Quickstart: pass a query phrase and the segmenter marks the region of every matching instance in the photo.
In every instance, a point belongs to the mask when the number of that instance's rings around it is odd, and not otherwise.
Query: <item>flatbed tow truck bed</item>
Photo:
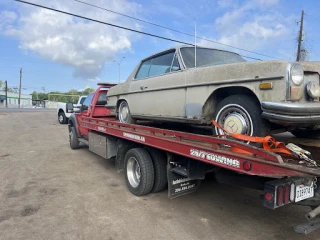
[[[68,123],[70,146],[73,150],[79,148],[80,143],[89,146],[89,150],[107,159],[115,158],[116,167],[119,172],[124,170],[127,186],[130,192],[138,196],[145,195],[151,192],[159,192],[168,187],[168,196],[172,198],[181,196],[196,191],[208,173],[213,173],[218,182],[256,189],[262,191],[263,205],[270,209],[275,209],[291,203],[309,206],[314,209],[305,215],[309,221],[296,227],[295,232],[307,234],[320,227],[320,187],[317,183],[320,178],[320,161],[313,159],[313,163],[307,160],[287,155],[273,153],[236,140],[206,135],[205,130],[198,128],[200,134],[195,134],[197,129],[193,127],[184,129],[179,125],[153,124],[141,122],[137,124],[127,124],[121,123],[115,118],[110,116],[110,113],[98,99],[106,95],[108,89],[108,85],[101,85],[91,97],[91,102],[88,108],[72,115]],[[232,148],[236,148],[248,153],[232,152]],[[68,107],[73,108],[72,104]]]
[[[242,173],[267,177],[274,177],[276,178],[284,176],[304,176],[307,174],[316,177],[320,177],[320,167],[310,167],[304,162],[300,163],[292,159],[283,157],[277,154],[265,151],[247,144],[234,140],[220,138],[194,134],[177,131],[148,127],[140,125],[123,124],[114,118],[105,118],[101,119],[86,117],[82,117],[82,124],[91,130],[139,143],[193,159],[224,168]],[[253,156],[230,151],[230,148],[225,146],[236,147],[253,154]],[[243,163],[249,160],[252,165],[251,169],[248,171],[243,168]]]

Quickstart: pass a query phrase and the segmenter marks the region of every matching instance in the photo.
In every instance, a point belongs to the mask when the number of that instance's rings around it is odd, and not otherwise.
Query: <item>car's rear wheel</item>
[[[136,123],[136,120],[133,118],[132,118],[128,104],[126,101],[121,101],[118,108],[118,118],[121,123],[125,123],[134,124]]]
[[[290,132],[295,136],[299,138],[314,139],[319,139],[320,137],[320,130],[304,129],[297,129]]]
[[[252,136],[266,136],[270,131],[268,122],[261,117],[261,111],[260,106],[256,103],[255,99],[249,96],[243,95],[232,95],[219,102],[215,111],[214,118],[215,121],[226,130],[231,133],[237,133]],[[223,131],[214,126],[213,127],[213,133],[219,135],[224,135]]]

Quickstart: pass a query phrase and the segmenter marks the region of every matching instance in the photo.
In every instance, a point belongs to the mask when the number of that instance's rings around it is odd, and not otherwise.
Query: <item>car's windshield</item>
[[[218,65],[235,63],[240,62],[245,62],[245,60],[239,55],[235,53],[219,50],[204,48],[198,48],[196,49],[197,55],[196,61],[196,66],[199,67]],[[183,60],[186,66],[186,68],[194,68],[195,66],[195,51],[194,47],[184,47],[180,49]]]

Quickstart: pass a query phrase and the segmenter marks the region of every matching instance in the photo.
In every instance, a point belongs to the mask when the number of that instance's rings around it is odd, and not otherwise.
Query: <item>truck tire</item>
[[[67,119],[63,111],[60,111],[58,114],[58,120],[60,124],[66,124],[67,123]]]
[[[159,192],[165,189],[167,185],[167,170],[166,157],[164,153],[156,149],[152,148],[148,148],[147,150],[149,153],[152,159],[154,167],[154,183],[153,187],[151,191],[152,192],[154,193]]]
[[[269,124],[266,120],[261,117],[261,108],[252,97],[245,95],[232,95],[219,102],[214,114],[214,119],[218,124],[231,133],[239,133],[251,136],[266,136],[270,133],[270,129]],[[223,134],[222,130],[218,129],[213,125],[213,133],[217,135],[221,135]]]
[[[152,160],[149,154],[145,149],[141,148],[134,148],[129,150],[126,154],[125,159],[125,176],[128,189],[133,194],[137,196],[141,196],[150,193],[154,185],[154,168]]]
[[[297,129],[290,132],[292,133],[292,134],[298,138],[315,139],[319,139],[320,137],[320,130],[304,129]]]
[[[80,144],[77,137],[76,130],[74,126],[69,126],[69,141],[71,149],[79,149],[80,145]]]
[[[118,108],[118,120],[122,123],[136,124],[136,120],[133,118],[132,118],[128,104],[126,101],[121,101]]]

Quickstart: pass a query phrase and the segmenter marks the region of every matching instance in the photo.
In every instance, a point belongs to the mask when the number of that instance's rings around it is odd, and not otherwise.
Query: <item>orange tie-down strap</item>
[[[224,131],[225,135],[217,135],[220,136],[229,136],[233,138],[249,142],[260,143],[262,143],[263,147],[263,149],[267,151],[276,153],[280,153],[293,156],[292,152],[287,148],[283,142],[276,142],[274,138],[270,136],[262,137],[257,137],[240,134],[230,133],[220,126],[216,121],[212,120],[213,125],[223,131]],[[253,154],[251,153],[235,147],[231,147],[231,151],[240,153],[249,154]]]

